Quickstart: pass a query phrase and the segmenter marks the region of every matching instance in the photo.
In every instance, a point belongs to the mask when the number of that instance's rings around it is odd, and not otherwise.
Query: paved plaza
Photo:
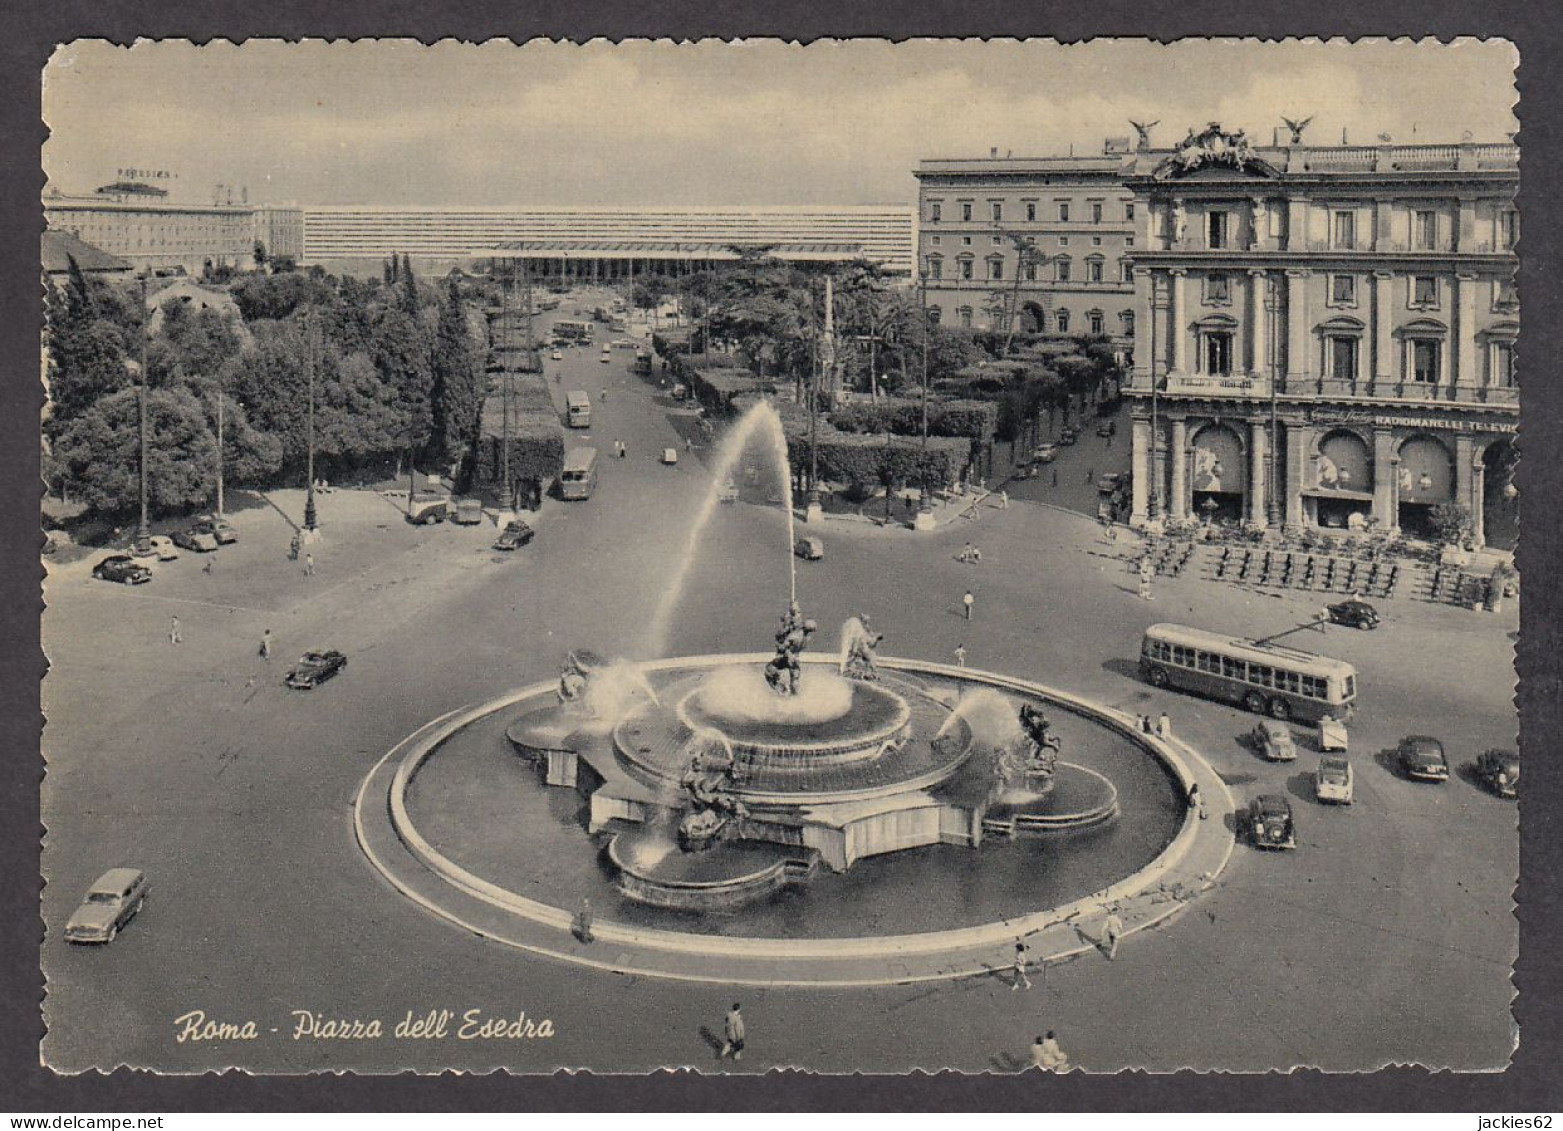
[[[665,467],[656,456],[696,432],[693,413],[628,371],[632,351],[615,350],[612,365],[573,350],[556,387],[593,393],[591,441],[606,455],[622,439],[628,458],[604,460],[597,495],[586,503],[546,502],[534,543],[511,555],[491,552],[494,527],[407,526],[396,499],[364,490],[323,495],[314,577],[285,554],[304,501],[297,490],[230,502],[239,537],[205,574],[194,554],[157,567],[153,583],[131,589],[90,580],[90,560],[52,567],[47,585],[44,785],[47,1063],[65,1072],[124,1063],[188,1071],[231,1065],[266,1071],[589,1067],[630,1072],[681,1064],[713,1071],[732,988],[613,973],[612,943],[598,944],[597,969],[537,956],[461,931],[397,892],[367,861],[354,836],[354,802],[362,781],[393,746],[435,717],[553,677],[570,647],[649,660],[653,615],[671,586],[710,479],[704,447]],[[1466,1069],[1502,1067],[1512,1048],[1509,969],[1518,951],[1510,891],[1518,867],[1517,808],[1478,789],[1459,768],[1488,746],[1513,745],[1512,604],[1497,616],[1397,597],[1379,632],[1301,631],[1287,640],[1356,664],[1363,688],[1351,735],[1357,801],[1325,810],[1311,799],[1312,749],[1292,765],[1264,763],[1239,742],[1254,718],[1210,702],[1150,689],[1134,670],[1141,630],[1166,619],[1262,638],[1312,619],[1318,595],[1269,595],[1188,575],[1157,581],[1152,602],[1139,600],[1128,537],[1110,543],[1090,518],[1050,506],[1038,479],[927,535],[840,519],[824,523],[825,560],[797,563],[799,599],[823,627],[870,613],[887,655],[947,665],[962,645],[970,667],[1030,679],[1132,715],[1168,711],[1176,736],[1207,757],[1240,805],[1257,792],[1285,792],[1298,810],[1299,851],[1264,855],[1239,844],[1214,887],[1179,916],[1125,939],[1114,962],[1092,947],[1032,974],[1033,990],[1012,993],[1006,974],[856,988],[742,987],[749,1056],[722,1069],[1018,1071],[1036,1034],[1053,1028],[1075,1062],[1090,1070],[1314,1066],[1347,1071],[1407,1060]],[[723,507],[699,544],[663,650],[670,655],[762,648],[787,597],[787,532],[775,508]],[[515,1039],[294,1039],[298,1021],[397,1020],[440,1010],[551,1022],[553,1036]],[[154,892],[144,911],[110,948],[67,947],[59,932],[87,883],[114,864],[144,868]],[[1444,788],[1404,781],[1383,752],[1413,731],[1441,736],[1457,771]],[[340,648],[351,660],[343,675],[306,694],[282,686],[286,666],[305,648]],[[180,1040],[176,1017],[197,1010],[214,1022],[256,1022],[255,1040]],[[1089,436],[1060,463],[1063,474],[1118,469]],[[980,566],[955,561],[968,540],[982,548]],[[263,661],[257,643],[269,628],[278,654]],[[184,642],[169,644],[170,617],[179,616]]]

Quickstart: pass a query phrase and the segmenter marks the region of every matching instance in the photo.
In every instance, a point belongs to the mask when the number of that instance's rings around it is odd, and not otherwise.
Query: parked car
[[[1128,480],[1128,473],[1108,473],[1098,477],[1096,484],[1097,488],[1101,493],[1110,494],[1120,489]]]
[[[1081,431],[1075,426],[1071,425],[1064,428],[1060,436],[1059,444],[1065,446],[1074,445],[1078,440]]]
[[[1250,803],[1248,811],[1248,828],[1250,841],[1254,847],[1270,849],[1296,849],[1296,835],[1294,814],[1289,800],[1285,796],[1272,794],[1255,797]]]
[[[1320,803],[1352,804],[1354,797],[1354,776],[1349,760],[1341,755],[1327,755],[1321,758],[1314,780],[1316,798]]]
[[[1380,624],[1380,615],[1372,604],[1357,598],[1352,598],[1345,601],[1327,605],[1330,623],[1366,630],[1374,629]]]
[[[1117,431],[1116,422],[1109,420],[1098,425],[1096,431],[1096,435],[1100,437],[1108,437],[1115,436]]]
[[[1519,755],[1510,749],[1494,748],[1483,752],[1476,760],[1476,772],[1479,779],[1487,788],[1500,797],[1517,800],[1520,765]]]
[[[722,503],[735,503],[739,500],[740,494],[737,486],[732,480],[728,480],[723,483],[718,492],[718,500]]]
[[[457,501],[453,511],[449,517],[452,522],[459,525],[478,525],[483,521],[484,509],[481,499],[473,498],[464,498]]]
[[[120,929],[139,912],[147,897],[148,884],[142,871],[132,868],[113,868],[106,872],[93,883],[67,922],[64,935],[68,942],[87,944],[105,944],[113,941]]]
[[[215,552],[220,548],[216,534],[208,529],[198,526],[187,530],[175,531],[171,540],[179,547],[199,553]]]
[[[794,545],[794,552],[796,556],[805,560],[814,561],[822,560],[824,556],[823,540],[817,537],[810,536],[799,538]]]
[[[135,562],[128,554],[119,553],[107,556],[98,562],[92,569],[92,576],[97,579],[131,585],[142,584],[152,580],[152,573],[148,568]]]
[[[345,668],[348,658],[338,650],[304,652],[296,665],[286,676],[286,685],[295,689],[311,689],[333,677]]]
[[[1035,448],[1032,452],[1033,461],[1044,463],[1051,463],[1057,459],[1059,445],[1052,443],[1044,443]]]
[[[212,516],[201,516],[191,529],[204,531],[213,535],[220,545],[226,545],[238,541],[238,533],[235,527],[225,519]]]
[[[147,544],[155,558],[159,561],[177,560],[180,556],[179,551],[172,539],[163,535],[154,535],[148,539]]]
[[[1423,735],[1412,735],[1401,740],[1397,749],[1398,762],[1404,774],[1410,779],[1438,783],[1447,782],[1449,774],[1448,762],[1443,745],[1438,739]]]
[[[1294,761],[1297,756],[1297,750],[1293,736],[1288,726],[1284,723],[1276,720],[1267,719],[1259,721],[1249,736],[1251,744],[1258,753],[1269,761]]]
[[[451,504],[448,496],[437,494],[415,495],[410,498],[405,521],[414,524],[429,525],[443,522],[451,514]]]
[[[502,532],[494,545],[494,549],[502,551],[511,551],[528,544],[535,537],[535,531],[524,520],[516,519],[509,522]]]
[[[678,452],[676,448],[672,447],[665,447],[662,451],[660,458],[662,464],[671,466],[678,464]]]
[[[558,349],[554,349],[551,353],[551,359],[557,361],[563,359],[562,351]]]

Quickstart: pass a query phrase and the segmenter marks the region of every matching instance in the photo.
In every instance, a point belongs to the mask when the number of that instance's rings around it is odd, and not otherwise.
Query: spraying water
[[[1022,737],[1017,705],[1008,697],[992,689],[981,688],[970,691],[962,697],[939,731],[941,737],[953,728],[957,720],[964,721],[971,730],[974,741],[990,747],[1008,746]]]
[[[787,443],[780,416],[772,405],[762,401],[751,408],[737,421],[717,451],[710,487],[693,523],[672,583],[665,592],[651,624],[650,637],[653,653],[659,655],[665,653],[671,618],[679,603],[686,581],[707,526],[719,507],[724,486],[733,480],[734,471],[754,440],[763,441],[759,449],[773,461],[773,468],[781,485],[786,523],[786,558],[789,564],[789,599],[797,601],[796,564],[793,556],[794,522],[791,471],[787,456]]]

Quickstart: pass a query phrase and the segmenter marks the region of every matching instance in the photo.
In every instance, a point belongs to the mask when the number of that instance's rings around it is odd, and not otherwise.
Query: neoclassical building
[[[1514,535],[1513,440],[1518,421],[1516,257],[1518,150],[1515,144],[1333,146],[1255,146],[1214,124],[1172,150],[1140,150],[1125,178],[1145,227],[1132,267],[1137,311],[1132,385],[1134,520],[1229,515],[1256,527],[1357,527],[1373,517],[1386,528],[1425,533],[1435,505],[1453,502],[1470,511],[1481,541],[1511,546]]]

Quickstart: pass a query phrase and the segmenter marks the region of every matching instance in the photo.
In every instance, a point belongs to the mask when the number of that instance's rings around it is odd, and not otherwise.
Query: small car
[[[1063,446],[1069,446],[1075,444],[1078,440],[1080,433],[1079,429],[1072,425],[1064,428],[1060,436],[1059,444]]]
[[[1438,783],[1448,782],[1449,766],[1443,745],[1438,739],[1423,735],[1413,735],[1402,739],[1397,748],[1397,759],[1403,773],[1410,779]]]
[[[1032,461],[1043,463],[1051,463],[1057,459],[1059,452],[1059,445],[1052,443],[1044,443],[1032,450]]]
[[[1497,796],[1512,800],[1517,798],[1520,764],[1519,755],[1513,751],[1500,748],[1494,748],[1483,752],[1476,760],[1475,769],[1479,780]]]
[[[1375,629],[1380,623],[1380,615],[1373,605],[1358,598],[1352,598],[1344,601],[1328,605],[1327,610],[1331,623],[1366,630]]]
[[[211,516],[203,516],[197,520],[192,529],[206,532],[212,534],[220,545],[226,545],[238,541],[238,533],[235,527],[225,519]]]
[[[509,522],[496,541],[493,548],[500,551],[512,551],[529,543],[535,537],[535,530],[522,520],[516,519]]]
[[[338,650],[306,651],[287,675],[285,681],[288,687],[296,689],[311,689],[333,677],[345,668],[348,658]]]
[[[678,452],[676,448],[671,447],[667,447],[662,450],[660,461],[662,464],[671,466],[678,464]]]
[[[1255,848],[1276,849],[1296,849],[1295,819],[1290,801],[1282,795],[1269,794],[1256,797],[1250,802],[1248,813],[1248,830],[1251,843]]]
[[[798,538],[794,546],[794,552],[796,556],[805,560],[814,561],[822,560],[824,556],[823,541],[819,537],[810,537]]]
[[[1258,722],[1249,736],[1250,743],[1259,754],[1268,760],[1278,762],[1296,760],[1297,750],[1292,733],[1285,723],[1275,720],[1266,719]]]
[[[219,548],[219,543],[215,533],[201,526],[196,526],[186,530],[176,531],[172,536],[172,541],[179,547],[199,553],[216,552]]]
[[[599,358],[600,362],[604,364],[609,364],[612,360],[611,354],[605,351]]]
[[[558,361],[563,359],[562,351],[558,349],[553,349],[550,356],[552,360]]]
[[[170,537],[162,535],[155,535],[148,538],[147,545],[157,560],[162,561],[177,560],[180,556],[179,551]]]
[[[1115,421],[1107,421],[1098,425],[1096,429],[1096,435],[1099,437],[1111,437],[1116,435],[1117,428]]]
[[[113,941],[119,931],[141,908],[147,898],[148,884],[142,871],[132,868],[113,868],[106,872],[93,883],[66,924],[64,935],[68,942],[83,944],[106,944]]]
[[[451,515],[451,505],[447,496],[436,494],[416,495],[411,497],[406,515],[406,521],[413,524],[430,525],[442,522]]]
[[[458,525],[478,525],[483,521],[484,509],[481,499],[473,498],[465,498],[457,500],[453,511],[449,516],[451,522]]]
[[[740,493],[736,484],[731,480],[726,480],[718,490],[718,501],[722,503],[735,503],[739,501]]]
[[[1099,477],[1096,481],[1096,487],[1100,493],[1109,494],[1114,493],[1122,487],[1128,478],[1125,473],[1108,473]]]
[[[143,584],[152,580],[152,573],[148,568],[135,562],[128,554],[119,553],[107,556],[98,562],[92,569],[92,576],[97,579],[131,585]]]
[[[1325,755],[1321,759],[1314,778],[1315,796],[1320,803],[1351,804],[1354,798],[1354,776],[1349,760],[1341,755]]]

